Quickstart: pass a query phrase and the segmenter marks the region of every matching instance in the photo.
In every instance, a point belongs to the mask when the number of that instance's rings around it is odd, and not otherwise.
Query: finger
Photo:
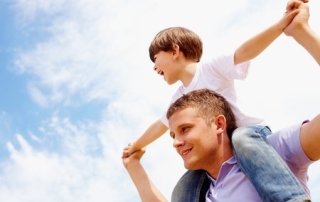
[[[301,11],[297,9],[290,12],[287,12],[285,13],[286,17],[287,20],[291,22],[294,18],[294,17]]]
[[[295,9],[299,8],[299,6],[303,4],[303,2],[298,0],[294,0],[289,2],[288,3],[286,9],[287,11],[291,11]]]
[[[126,152],[123,152],[122,157],[122,158],[126,158],[130,156],[130,153]]]

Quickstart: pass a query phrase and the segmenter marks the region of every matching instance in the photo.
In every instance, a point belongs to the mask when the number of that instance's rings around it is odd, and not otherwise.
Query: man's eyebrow
[[[178,130],[182,130],[180,129],[184,127],[189,127],[192,125],[189,123],[183,123],[179,125],[175,128]],[[174,137],[172,136],[176,134],[172,131],[170,131],[170,136],[172,137]]]

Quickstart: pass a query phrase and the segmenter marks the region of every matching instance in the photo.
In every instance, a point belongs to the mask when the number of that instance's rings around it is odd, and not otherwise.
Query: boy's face
[[[159,53],[155,54],[154,59],[154,69],[161,77],[162,75],[164,79],[169,85],[173,84],[179,80],[179,71],[178,71],[175,53],[174,51],[170,51],[164,52],[166,51],[160,51]]]
[[[212,121],[209,127],[202,117],[196,116],[196,112],[194,108],[187,108],[178,111],[173,114],[169,119],[170,136],[172,137],[174,141],[173,145],[178,153],[183,159],[185,168],[190,170],[203,169],[209,171],[213,164],[214,159],[218,157],[218,153],[219,145],[218,136],[219,130],[214,121]]]

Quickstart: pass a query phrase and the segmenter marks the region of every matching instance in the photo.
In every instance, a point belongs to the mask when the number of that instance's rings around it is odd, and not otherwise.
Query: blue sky
[[[204,60],[221,51],[233,50],[242,42],[278,20],[284,10],[287,1],[228,0],[219,2],[201,1],[153,1],[71,0],[0,0],[0,76],[0,192],[1,200],[7,202],[27,202],[44,201],[49,202],[98,201],[139,201],[138,194],[122,165],[121,158],[122,148],[128,143],[136,139],[165,110],[171,95],[179,84],[167,86],[159,76],[152,71],[153,65],[148,56],[148,46],[155,34],[162,29],[171,26],[185,26],[195,31],[202,37],[204,44]],[[281,128],[305,119],[311,119],[320,112],[319,76],[320,69],[305,51],[286,36],[282,35],[263,53],[252,61],[252,68],[247,81],[237,83],[240,99],[244,108],[255,114],[266,118],[274,131]],[[185,170],[181,160],[175,153],[169,135],[165,135],[148,147],[147,152],[142,161],[154,182],[168,198],[175,183]],[[314,201],[320,201],[320,165],[318,161],[309,168],[310,188]],[[318,1],[310,1],[311,16],[310,24],[320,34]],[[265,96],[257,96],[251,92],[264,92]]]

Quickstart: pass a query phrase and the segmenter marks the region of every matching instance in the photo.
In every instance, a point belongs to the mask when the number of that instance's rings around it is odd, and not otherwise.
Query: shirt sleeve
[[[168,120],[166,116],[166,112],[168,111],[165,111],[165,114],[164,112],[160,119],[161,122],[168,128],[169,128],[169,125]]]
[[[302,123],[298,123],[298,124],[286,128],[274,133],[273,134],[268,136],[268,140],[270,143],[276,150],[279,154],[285,161],[287,163],[291,170],[298,173],[299,171],[307,169],[307,168],[313,161],[309,159],[303,150],[300,141],[300,128]]]
[[[240,80],[244,80],[247,76],[249,69],[250,65],[250,61],[248,61],[241,63],[237,65],[234,65],[234,53],[225,53],[227,54],[222,54],[217,56],[207,63],[203,65],[206,66],[207,71],[211,71],[211,74],[213,74],[218,78],[222,80],[233,80],[237,79]]]
[[[164,112],[161,117],[160,120],[165,126],[169,128],[169,123],[166,115],[167,113],[168,108],[169,110],[170,105],[183,95],[183,91],[182,87],[179,87],[177,91],[172,95],[171,100],[169,104]]]

